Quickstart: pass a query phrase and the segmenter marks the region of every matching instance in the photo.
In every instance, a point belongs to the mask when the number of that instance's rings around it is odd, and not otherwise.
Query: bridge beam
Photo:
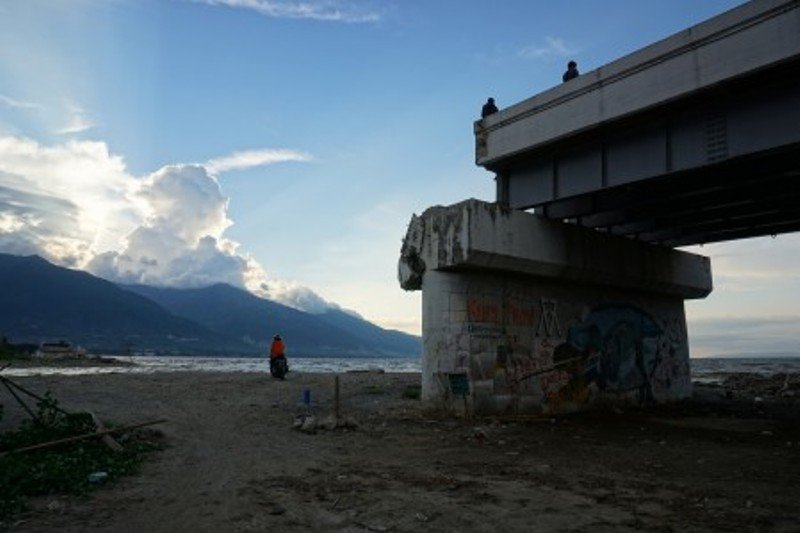
[[[550,220],[473,199],[447,207],[434,207],[412,219],[401,252],[399,275],[402,288],[423,291],[423,329],[422,398],[426,401],[479,413],[548,413],[573,411],[596,401],[651,403],[683,398],[690,394],[689,355],[683,299],[705,297],[712,289],[710,261],[706,258]]]

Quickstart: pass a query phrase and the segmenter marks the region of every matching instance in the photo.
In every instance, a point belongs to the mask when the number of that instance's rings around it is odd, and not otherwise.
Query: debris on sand
[[[339,429],[346,430],[355,430],[358,426],[357,421],[352,416],[338,417],[331,415],[320,421],[315,416],[311,415],[302,414],[295,417],[293,423],[293,428],[305,433],[314,434],[318,430],[324,430],[331,431]]]

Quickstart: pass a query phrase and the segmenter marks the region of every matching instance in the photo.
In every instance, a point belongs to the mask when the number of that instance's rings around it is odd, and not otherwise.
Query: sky
[[[420,334],[421,293],[400,290],[396,273],[401,241],[412,214],[472,197],[494,201],[493,175],[475,165],[472,125],[488,95],[503,108],[558,84],[566,62],[574,58],[584,73],[742,3],[732,0],[574,0],[570,2],[437,0],[0,0],[0,252],[24,255],[36,253],[60,265],[84,270],[113,281],[193,288],[223,281],[313,313],[335,305],[385,327]],[[712,257],[716,292],[705,300],[686,303],[692,354],[698,356],[728,353],[799,353],[800,238],[794,234],[689,249]]]

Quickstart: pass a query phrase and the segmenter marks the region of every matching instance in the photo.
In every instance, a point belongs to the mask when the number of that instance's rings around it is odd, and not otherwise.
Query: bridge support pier
[[[712,289],[709,259],[545,219],[472,199],[449,207],[434,207],[411,220],[401,253],[399,275],[402,288],[423,291],[423,331],[422,400],[453,410],[482,414],[556,413],[574,411],[596,402],[649,404],[685,398],[691,393],[688,344],[683,299],[705,297]]]

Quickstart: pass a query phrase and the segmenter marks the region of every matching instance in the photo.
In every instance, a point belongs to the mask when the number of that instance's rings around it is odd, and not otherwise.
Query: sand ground
[[[102,419],[124,424],[159,418],[166,448],[150,456],[139,475],[109,483],[86,498],[54,496],[32,499],[30,511],[16,517],[10,531],[113,531],[117,532],[186,531],[620,531],[800,531],[800,405],[795,397],[754,400],[759,391],[738,390],[728,399],[723,388],[698,387],[693,401],[655,410],[615,409],[543,420],[500,418],[466,420],[443,417],[423,409],[419,401],[404,397],[404,390],[419,383],[419,374],[341,374],[342,412],[359,423],[356,429],[319,430],[308,435],[292,427],[297,414],[305,414],[302,389],[311,390],[311,412],[322,418],[333,410],[333,374],[289,374],[286,381],[275,381],[266,374],[202,373],[160,373],[147,375],[125,374],[15,378],[19,383],[39,393],[48,390],[69,410],[92,410]],[[7,413],[1,430],[19,421],[23,415],[4,397]]]

